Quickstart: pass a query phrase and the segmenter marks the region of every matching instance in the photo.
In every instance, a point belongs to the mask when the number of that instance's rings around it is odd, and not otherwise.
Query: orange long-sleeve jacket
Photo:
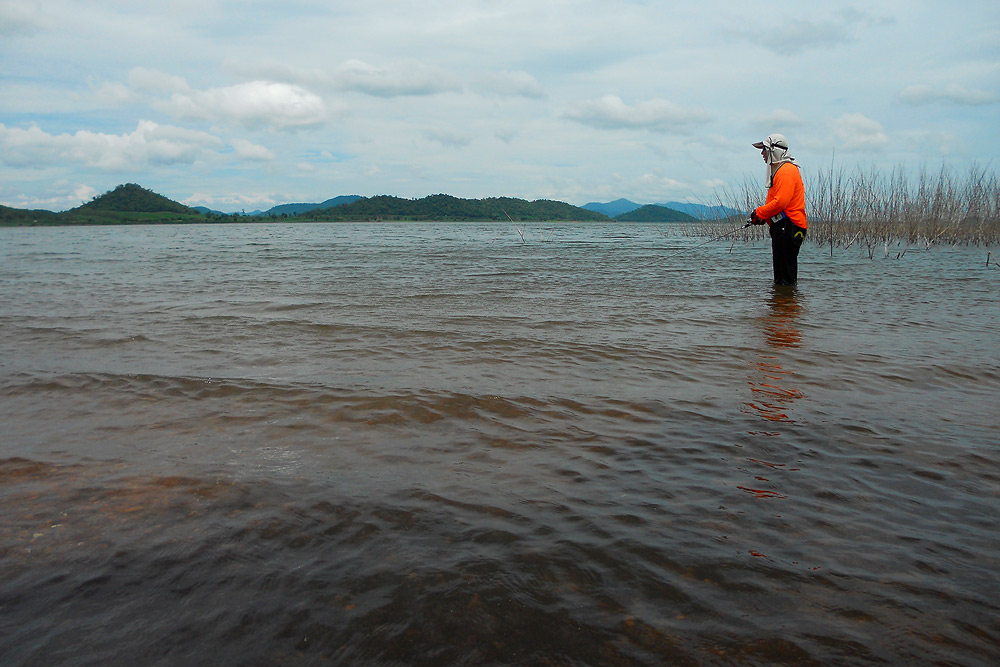
[[[772,179],[772,184],[768,191],[765,203],[755,210],[757,217],[771,224],[771,218],[784,212],[792,223],[804,229],[808,227],[805,206],[804,187],[799,168],[792,163],[787,162],[779,166]]]

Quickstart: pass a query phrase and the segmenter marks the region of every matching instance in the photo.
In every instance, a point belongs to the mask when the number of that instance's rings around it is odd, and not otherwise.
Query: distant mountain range
[[[356,195],[341,195],[319,203],[294,203],[277,205],[265,211],[257,210],[242,214],[248,216],[279,217],[283,216],[292,217],[319,210],[323,210],[352,203],[367,198]],[[693,203],[667,202],[645,206],[655,206],[686,214],[695,220],[714,220],[740,214],[740,211],[722,206],[709,206]],[[609,218],[626,220],[622,216],[643,208],[643,205],[623,198],[609,202],[591,202],[578,208],[599,213]],[[677,217],[672,213],[658,213],[654,210],[646,212],[644,217],[655,218],[647,221],[691,221],[683,216]],[[204,207],[193,207],[199,212],[220,215],[232,215]],[[399,204],[410,200],[398,199]],[[487,201],[485,200],[466,200],[470,201]]]
[[[256,210],[243,214],[250,216],[278,217],[285,216],[294,216],[318,209],[324,209],[354,202],[363,198],[357,195],[341,195],[319,203],[293,203],[277,205],[265,211]],[[228,215],[223,212],[205,207],[192,207],[197,211],[205,214]]]
[[[279,216],[283,215],[292,216],[318,209],[325,209],[351,203],[363,198],[361,196],[355,195],[341,195],[317,204],[309,203],[296,203],[277,205],[262,213],[266,216]]]
[[[691,215],[677,210],[660,205],[650,204],[635,209],[618,215],[613,218],[616,220],[626,222],[696,222],[698,219]]]
[[[695,203],[665,202],[654,205],[684,213],[698,220],[714,220],[743,214],[738,210],[723,206],[709,206]],[[593,202],[585,204],[582,208],[602,213],[612,218],[621,219],[622,215],[628,214],[643,207],[643,205],[626,199],[622,198],[606,203]]]
[[[343,195],[317,203],[298,203],[278,205],[264,212],[255,211],[250,214],[227,214],[202,207],[191,208],[135,184],[125,184],[74,209],[58,213],[41,210],[27,210],[0,206],[0,224],[7,226],[23,225],[174,223],[197,222],[225,222],[240,219],[289,219],[319,221],[409,220],[470,221],[581,221],[614,219],[624,221],[660,222],[687,222],[724,217],[733,213],[732,209],[676,202],[643,206],[625,199],[604,203],[591,203],[581,207],[550,200],[529,201],[508,197],[477,199],[464,199],[442,194],[416,199],[407,199],[385,195],[373,197]]]
[[[601,213],[609,217],[613,218],[619,215],[630,212],[640,207],[641,205],[626,199],[618,199],[614,201],[605,203],[592,202],[584,205],[581,208]]]

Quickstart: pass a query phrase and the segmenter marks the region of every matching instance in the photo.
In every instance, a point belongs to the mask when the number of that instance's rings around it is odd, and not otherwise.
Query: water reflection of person
[[[779,285],[772,286],[768,312],[764,319],[764,332],[769,349],[762,351],[756,364],[757,372],[749,382],[753,400],[745,404],[768,420],[774,422],[792,422],[788,415],[788,407],[796,400],[803,396],[802,392],[789,386],[790,372],[782,366],[776,353],[784,349],[798,348],[801,344],[802,334],[797,321],[802,309],[795,286]]]
[[[802,336],[801,331],[798,327],[797,320],[802,308],[796,287],[776,284],[772,288],[769,304],[769,314],[765,322],[764,329],[767,341],[773,348],[797,348],[801,345]]]

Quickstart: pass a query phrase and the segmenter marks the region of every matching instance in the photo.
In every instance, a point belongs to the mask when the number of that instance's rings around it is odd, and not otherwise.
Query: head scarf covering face
[[[768,187],[771,186],[774,171],[778,165],[787,162],[794,162],[795,158],[790,155],[788,145],[788,141],[784,135],[775,133],[768,136],[765,140],[751,144],[755,147],[764,150],[767,173],[767,179]]]

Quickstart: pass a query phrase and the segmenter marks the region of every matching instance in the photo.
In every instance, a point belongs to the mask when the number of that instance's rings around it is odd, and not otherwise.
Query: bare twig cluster
[[[995,172],[974,165],[964,174],[956,174],[945,166],[933,174],[922,168],[915,175],[900,167],[886,171],[858,168],[852,173],[832,168],[828,171],[806,176],[807,211],[809,216],[809,239],[814,243],[829,245],[832,252],[835,247],[865,247],[872,258],[878,249],[889,257],[891,246],[899,257],[910,245],[956,244],[995,245],[1000,242],[1000,180]],[[740,211],[749,211],[763,202],[763,191],[759,182],[748,178],[737,189],[727,188],[719,192],[716,198],[719,204]],[[704,222],[697,231],[701,234],[714,234],[725,225],[733,225],[740,216],[734,216],[730,219]],[[765,232],[758,227],[744,233],[745,240],[760,238]],[[901,252],[895,250],[905,244]]]

